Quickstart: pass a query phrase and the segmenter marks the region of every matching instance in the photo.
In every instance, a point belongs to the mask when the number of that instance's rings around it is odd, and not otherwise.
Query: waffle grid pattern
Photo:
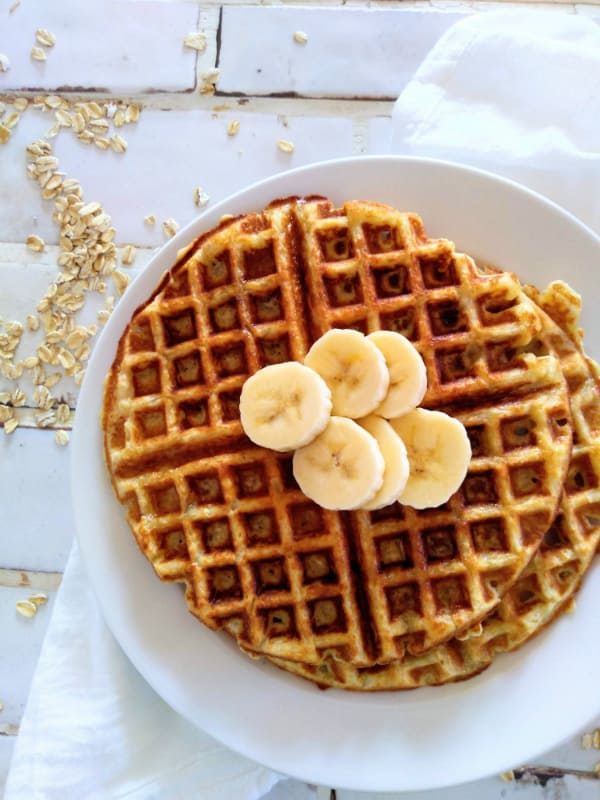
[[[537,315],[525,298],[515,277],[508,273],[482,276],[469,257],[455,252],[453,243],[444,239],[428,240],[418,216],[375,204],[359,202],[344,204],[344,215],[327,201],[298,206],[298,213],[304,234],[304,253],[313,323],[317,326],[315,339],[332,327],[353,327],[365,333],[381,329],[395,330],[406,336],[420,352],[427,367],[428,390],[423,404],[438,406],[483,394],[489,397],[494,390],[504,394],[513,388],[537,384],[544,379],[544,369],[549,365],[529,350],[540,327]]]
[[[570,415],[561,386],[496,406],[486,406],[455,414],[478,443],[472,445],[474,456],[461,489],[443,508],[418,512],[408,507],[392,506],[379,512],[357,512],[354,517],[362,571],[365,576],[371,614],[377,621],[381,663],[421,652],[488,613],[530,560],[555,515],[571,446]]]
[[[496,574],[505,589],[519,576],[539,544],[545,528],[538,523],[526,530],[524,518],[553,515],[568,460],[568,437],[557,435],[556,420],[569,415],[566,388],[556,360],[543,349],[508,358],[509,370],[495,373],[499,386],[533,392],[531,403],[516,419],[508,401],[497,396],[493,413],[481,394],[468,413],[490,429],[487,459],[477,458],[462,491],[444,509],[410,513],[412,563],[374,570],[382,560],[381,541],[405,532],[405,519],[400,511],[395,521],[370,519],[365,513],[341,514],[319,510],[300,493],[281,457],[250,444],[242,432],[236,401],[246,376],[269,363],[303,358],[311,342],[329,327],[354,324],[362,312],[365,330],[376,329],[406,297],[375,298],[363,261],[350,260],[365,286],[359,303],[328,308],[322,297],[336,298],[348,279],[349,259],[339,257],[380,247],[378,270],[403,258],[411,270],[412,287],[424,286],[429,279],[415,277],[427,255],[430,272],[443,284],[409,296],[419,309],[460,298],[461,315],[474,313],[469,330],[420,338],[416,343],[435,379],[438,347],[472,339],[481,354],[486,344],[508,341],[528,349],[541,332],[540,320],[513,275],[477,276],[470,261],[457,257],[450,242],[426,240],[419,218],[378,206],[346,204],[347,216],[323,200],[279,202],[263,212],[225,222],[189,248],[146,305],[139,309],[122,339],[105,391],[104,422],[106,459],[117,494],[128,509],[128,519],[139,544],[161,578],[186,582],[189,609],[211,628],[226,628],[248,651],[316,664],[329,657],[361,666],[378,663],[429,647],[468,627],[499,603],[499,592],[484,581]],[[430,404],[438,407],[453,399],[457,413],[466,413],[461,399],[491,376],[485,365],[475,375],[431,387]],[[472,534],[465,526],[502,516],[505,549],[484,555],[471,544]],[[507,427],[524,420],[536,430],[529,447],[509,455],[501,470]],[[418,599],[420,615],[403,606],[402,586],[423,586]],[[426,558],[427,548],[453,549],[459,557]],[[516,475],[538,479],[515,498]],[[301,533],[307,515],[323,522],[305,538]],[[493,324],[480,322],[490,297],[494,299]],[[402,235],[402,251],[386,252],[385,247]],[[357,234],[351,242],[338,234],[349,226]],[[279,539],[268,539],[274,527]]]
[[[570,397],[574,444],[558,513],[531,563],[511,589],[507,591],[496,610],[464,634],[425,652],[376,668],[357,669],[352,665],[339,660],[314,666],[275,660],[276,666],[324,686],[366,691],[409,689],[425,685],[435,685],[466,679],[482,671],[492,663],[496,655],[517,649],[535,636],[569,607],[600,544],[600,389],[595,364],[589,362],[578,348],[555,326],[549,325],[553,329],[548,338],[559,359],[571,391]]]

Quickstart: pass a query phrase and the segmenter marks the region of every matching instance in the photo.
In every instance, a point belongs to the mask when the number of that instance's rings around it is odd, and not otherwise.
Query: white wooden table
[[[27,176],[25,148],[54,126],[55,109],[34,109],[35,98],[62,97],[71,105],[80,100],[111,104],[109,113],[134,102],[143,108],[138,122],[113,130],[128,142],[126,154],[80,141],[72,128],[63,127],[50,140],[63,172],[81,182],[86,202],[98,200],[113,220],[118,247],[135,244],[138,258],[122,272],[136,273],[165,239],[160,222],[173,217],[181,226],[198,213],[193,192],[199,186],[213,202],[258,179],[295,166],[339,156],[389,152],[390,115],[393,102],[438,37],[461,16],[508,4],[443,0],[408,2],[322,2],[318,9],[302,4],[273,6],[253,3],[106,0],[99,2],[24,0],[15,8],[11,0],[0,0],[0,53],[8,55],[10,70],[0,73],[0,99],[6,105],[3,121],[9,120],[15,98],[29,99],[6,144],[0,144],[0,297],[1,337],[9,321],[25,322],[58,274],[59,232],[52,218],[53,200],[42,200],[39,186]],[[22,388],[28,400],[14,412],[20,426],[9,435],[0,434],[0,712],[0,784],[2,788],[33,673],[73,536],[69,483],[69,449],[54,442],[57,423],[44,430],[36,426],[31,376],[28,370],[17,382],[0,374],[0,392]],[[522,799],[598,797],[599,785],[591,772],[600,752],[582,749],[579,736],[538,759],[541,766],[557,768],[549,789],[530,773],[508,784],[496,776],[469,786],[418,795],[423,800],[491,800],[518,795]],[[16,603],[35,592],[46,592],[50,601],[31,619],[17,614]],[[91,296],[77,318],[82,324],[93,324],[106,295],[117,295],[109,278],[104,296]],[[586,14],[600,21],[600,6],[539,2],[558,13]],[[15,361],[34,354],[42,335],[25,330]],[[52,391],[75,407],[78,389],[72,379],[63,379]],[[195,30],[206,33],[206,47],[202,51],[183,46],[184,37]],[[269,800],[292,800],[298,787],[292,782],[274,789]],[[53,48],[35,42],[36,29],[50,29],[57,38]],[[35,254],[24,243],[34,233],[47,243],[43,251]],[[376,797],[338,790],[338,800]],[[215,94],[205,91],[215,68],[219,69]],[[283,152],[276,144],[281,139],[295,143],[293,153]],[[47,60],[32,60],[33,46],[40,46]],[[228,125],[239,120],[237,134],[228,136]],[[296,31],[307,33],[307,42],[294,41]],[[318,789],[319,798],[329,797],[329,786]],[[154,226],[143,222],[147,214],[157,217]],[[105,138],[101,122],[95,128],[96,137]]]

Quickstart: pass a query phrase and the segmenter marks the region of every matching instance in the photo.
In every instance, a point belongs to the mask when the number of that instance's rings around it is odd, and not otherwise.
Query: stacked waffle
[[[578,299],[561,283],[543,293],[522,287],[514,274],[481,269],[449,241],[428,239],[418,216],[373,203],[348,202],[339,210],[322,197],[276,201],[263,211],[225,220],[188,247],[126,328],[106,383],[102,420],[107,468],[138,544],[162,580],[185,582],[187,607],[208,627],[229,632],[245,652],[324,686],[363,690],[402,689],[463,679],[484,669],[498,653],[520,647],[569,605],[600,541],[600,396],[595,365],[584,355],[577,325]],[[339,512],[321,508],[302,494],[292,475],[291,455],[257,447],[245,435],[239,419],[239,396],[245,380],[267,364],[303,360],[312,343],[331,328],[353,328],[366,334],[381,329],[399,331],[415,345],[427,369],[428,387],[422,406],[453,415],[464,425],[471,441],[472,459],[463,485],[442,507],[419,510],[396,503],[380,510]]]

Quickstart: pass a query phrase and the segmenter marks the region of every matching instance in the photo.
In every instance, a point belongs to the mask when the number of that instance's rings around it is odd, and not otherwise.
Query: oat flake
[[[287,153],[291,153],[294,151],[295,147],[294,143],[288,140],[279,139],[281,140],[277,140],[277,146],[282,152]]]
[[[38,47],[33,47],[30,54],[32,59],[36,61],[45,61],[47,57],[45,52],[42,48]]]
[[[60,429],[55,431],[54,438],[56,443],[60,446],[66,446],[69,442],[70,437],[67,431]]]
[[[16,609],[18,613],[25,617],[30,618],[34,617],[37,612],[37,607],[34,603],[29,600],[24,600],[16,602]]]

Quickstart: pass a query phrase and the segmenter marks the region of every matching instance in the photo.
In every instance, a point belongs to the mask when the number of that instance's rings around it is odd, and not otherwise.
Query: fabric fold
[[[205,800],[259,800],[283,777],[231,751],[183,719],[159,698],[132,666],[105,625],[81,564],[76,544],[72,550],[31,687],[6,786],[5,800],[70,800],[122,798],[129,800],[166,800],[195,797]],[[310,800],[315,794],[306,787],[305,800]]]
[[[432,49],[394,106],[391,152],[452,160],[501,174],[542,193],[572,213],[600,233],[600,139],[597,134],[597,121],[600,117],[600,26],[589,19],[559,12],[514,10],[484,13],[465,18],[450,28]]]

